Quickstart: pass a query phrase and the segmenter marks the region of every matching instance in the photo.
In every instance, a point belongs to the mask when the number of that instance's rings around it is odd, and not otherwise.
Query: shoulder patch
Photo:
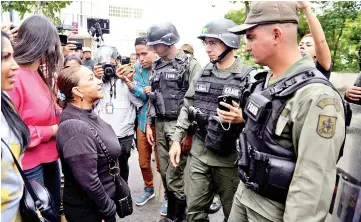
[[[286,117],[289,115],[290,111],[289,109],[285,108],[284,108],[281,113],[281,116]]]
[[[337,102],[334,98],[326,98],[324,99],[323,99],[317,103],[317,106],[322,109],[325,108],[325,107],[330,105],[335,107],[335,108],[338,113],[341,109],[340,105]]]
[[[330,116],[324,115],[319,115],[319,117],[317,127],[317,132],[321,137],[326,138],[328,139],[333,137],[335,133],[337,117]]]

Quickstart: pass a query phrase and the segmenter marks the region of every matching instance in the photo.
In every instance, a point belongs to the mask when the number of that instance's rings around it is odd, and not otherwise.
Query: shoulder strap
[[[203,68],[201,76],[210,76],[212,71],[214,67],[214,64],[213,63],[209,63]]]
[[[88,128],[92,131],[93,135],[99,144],[102,150],[106,156],[110,164],[115,164],[116,162],[111,156],[103,141],[98,134],[96,130],[87,123],[86,122],[79,119],[69,119],[62,122],[61,122],[59,126],[69,121],[79,121],[83,123],[88,126]]]
[[[152,66],[152,70],[156,70],[161,68],[165,66],[166,64],[162,58],[160,56],[158,59],[153,62]]]
[[[287,78],[279,83],[277,83],[271,87],[270,92],[271,96],[282,97],[286,97],[291,95],[301,88],[309,84],[316,83],[321,83],[331,87],[331,88],[337,92],[341,99],[343,103],[344,112],[345,120],[345,133],[346,129],[350,124],[352,116],[352,112],[350,108],[348,103],[344,101],[343,97],[341,95],[331,82],[330,82],[326,78],[320,71],[315,68],[311,69],[305,70],[294,76]],[[338,159],[343,155],[343,151],[345,143],[345,139],[344,139],[341,147]]]
[[[266,79],[269,72],[267,71],[260,71],[262,72],[258,72],[254,77],[255,80],[257,81],[261,81],[265,82]]]
[[[89,126],[89,127],[94,133],[94,135],[96,139],[100,145],[100,146],[102,150],[106,156],[108,160],[109,163],[116,163],[116,161],[114,161],[114,160],[111,156],[108,150],[103,141],[100,137],[95,129]]]
[[[309,84],[316,83],[321,83],[329,86],[335,90],[336,91],[337,91],[333,85],[325,78],[323,74],[319,72],[316,68],[312,68],[312,69],[305,70],[296,75],[286,78],[283,80],[271,86],[270,93],[272,95],[274,95],[278,97],[286,97],[291,95],[301,88]]]
[[[113,159],[110,154],[106,146],[103,141],[100,137],[95,129],[88,124],[86,122],[82,121],[83,122],[87,125],[94,134],[94,136],[100,145],[101,148],[103,152],[106,156],[108,160],[109,164],[109,174],[115,178],[115,177],[120,175],[120,169],[118,166],[118,162]],[[80,119],[79,121],[81,121]]]
[[[249,74],[253,71],[257,70],[256,69],[255,67],[252,67],[245,64],[241,64],[243,65],[239,67],[234,70],[234,72],[231,72],[236,76],[234,77],[241,80],[247,78],[248,78],[247,83],[250,78]]]
[[[24,173],[16,158],[12,152],[11,149],[7,143],[1,138],[2,143],[7,147],[12,156],[14,160],[14,162],[24,182],[25,186],[32,198],[34,202],[37,209],[41,209],[42,208],[42,204],[34,191],[32,186],[29,182]]]

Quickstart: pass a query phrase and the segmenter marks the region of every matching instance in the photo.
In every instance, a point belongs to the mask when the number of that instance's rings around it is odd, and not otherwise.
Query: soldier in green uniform
[[[297,26],[299,19],[297,15],[297,3],[284,1],[280,2],[271,1],[252,2],[250,11],[244,24],[228,30],[237,34],[245,34],[248,40],[246,48],[253,56],[255,63],[269,67],[270,71],[258,73],[255,78],[257,82],[252,86],[251,93],[243,108],[244,118],[246,122],[244,130],[240,135],[237,144],[239,155],[237,162],[239,176],[241,180],[234,198],[231,213],[228,221],[234,222],[245,221],[325,221],[329,210],[336,179],[336,165],[345,137],[345,119],[348,115],[341,96],[327,79],[316,68],[310,56],[302,57],[297,45]],[[232,111],[226,112],[219,110],[218,114],[223,121],[230,122],[239,122],[242,116],[242,111],[226,105]]]
[[[168,207],[167,218],[164,218],[160,221],[179,221],[183,220],[185,216],[186,198],[184,191],[184,181],[183,176],[188,154],[186,152],[181,156],[180,167],[176,168],[169,164],[169,158],[168,154],[171,143],[171,138],[175,130],[175,127],[180,110],[183,104],[183,99],[191,81],[195,75],[201,68],[197,61],[189,57],[181,50],[177,50],[175,45],[179,40],[179,35],[174,25],[170,23],[162,23],[150,27],[147,33],[147,45],[152,46],[159,57],[153,64],[152,69],[152,74],[150,78],[151,87],[150,98],[150,108],[154,108],[155,112],[155,128],[156,148],[158,151],[158,156],[161,176],[164,183],[167,187]],[[148,122],[146,130],[147,138],[150,144],[154,144],[153,133],[151,129],[151,115],[149,115]]]
[[[194,79],[187,92],[184,101],[184,105],[179,116],[175,132],[173,136],[173,143],[169,153],[172,164],[179,167],[182,162],[182,155],[180,143],[191,123],[196,129],[191,151],[189,155],[185,174],[187,202],[188,209],[187,216],[187,221],[209,221],[209,208],[212,203],[215,194],[219,194],[225,217],[226,221],[231,209],[233,197],[236,191],[239,180],[237,173],[237,169],[234,164],[237,157],[235,142],[242,128],[242,124],[234,124],[222,123],[216,114],[220,98],[225,99],[234,104],[239,102],[243,94],[243,90],[249,82],[249,73],[256,70],[244,64],[240,59],[235,57],[234,51],[239,48],[240,42],[240,37],[227,31],[228,28],[235,27],[235,23],[227,19],[222,19],[211,22],[204,27],[199,37],[203,42],[206,51],[211,61],[203,69]]]

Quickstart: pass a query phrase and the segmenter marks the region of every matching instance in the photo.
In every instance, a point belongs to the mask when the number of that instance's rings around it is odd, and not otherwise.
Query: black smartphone
[[[82,43],[75,43],[76,47],[76,50],[82,50]]]
[[[218,99],[218,104],[219,104],[218,107],[221,110],[227,111],[229,112],[230,110],[224,106],[220,105],[219,103],[222,102],[226,103],[232,106],[233,106],[232,101],[232,97],[227,95],[221,95],[223,96],[219,96]]]
[[[59,34],[59,38],[62,46],[66,46],[67,45],[67,41],[68,39],[67,35]]]

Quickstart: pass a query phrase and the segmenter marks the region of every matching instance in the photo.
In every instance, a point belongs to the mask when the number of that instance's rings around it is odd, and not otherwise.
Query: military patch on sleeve
[[[328,139],[333,137],[335,133],[337,117],[330,116],[324,115],[319,115],[318,123],[317,128],[317,132],[321,137],[326,138]]]
[[[331,98],[326,98],[324,99],[323,99],[317,103],[317,106],[322,109],[325,108],[325,107],[330,105],[335,107],[335,108],[338,113],[341,109],[340,106],[335,99]]]

